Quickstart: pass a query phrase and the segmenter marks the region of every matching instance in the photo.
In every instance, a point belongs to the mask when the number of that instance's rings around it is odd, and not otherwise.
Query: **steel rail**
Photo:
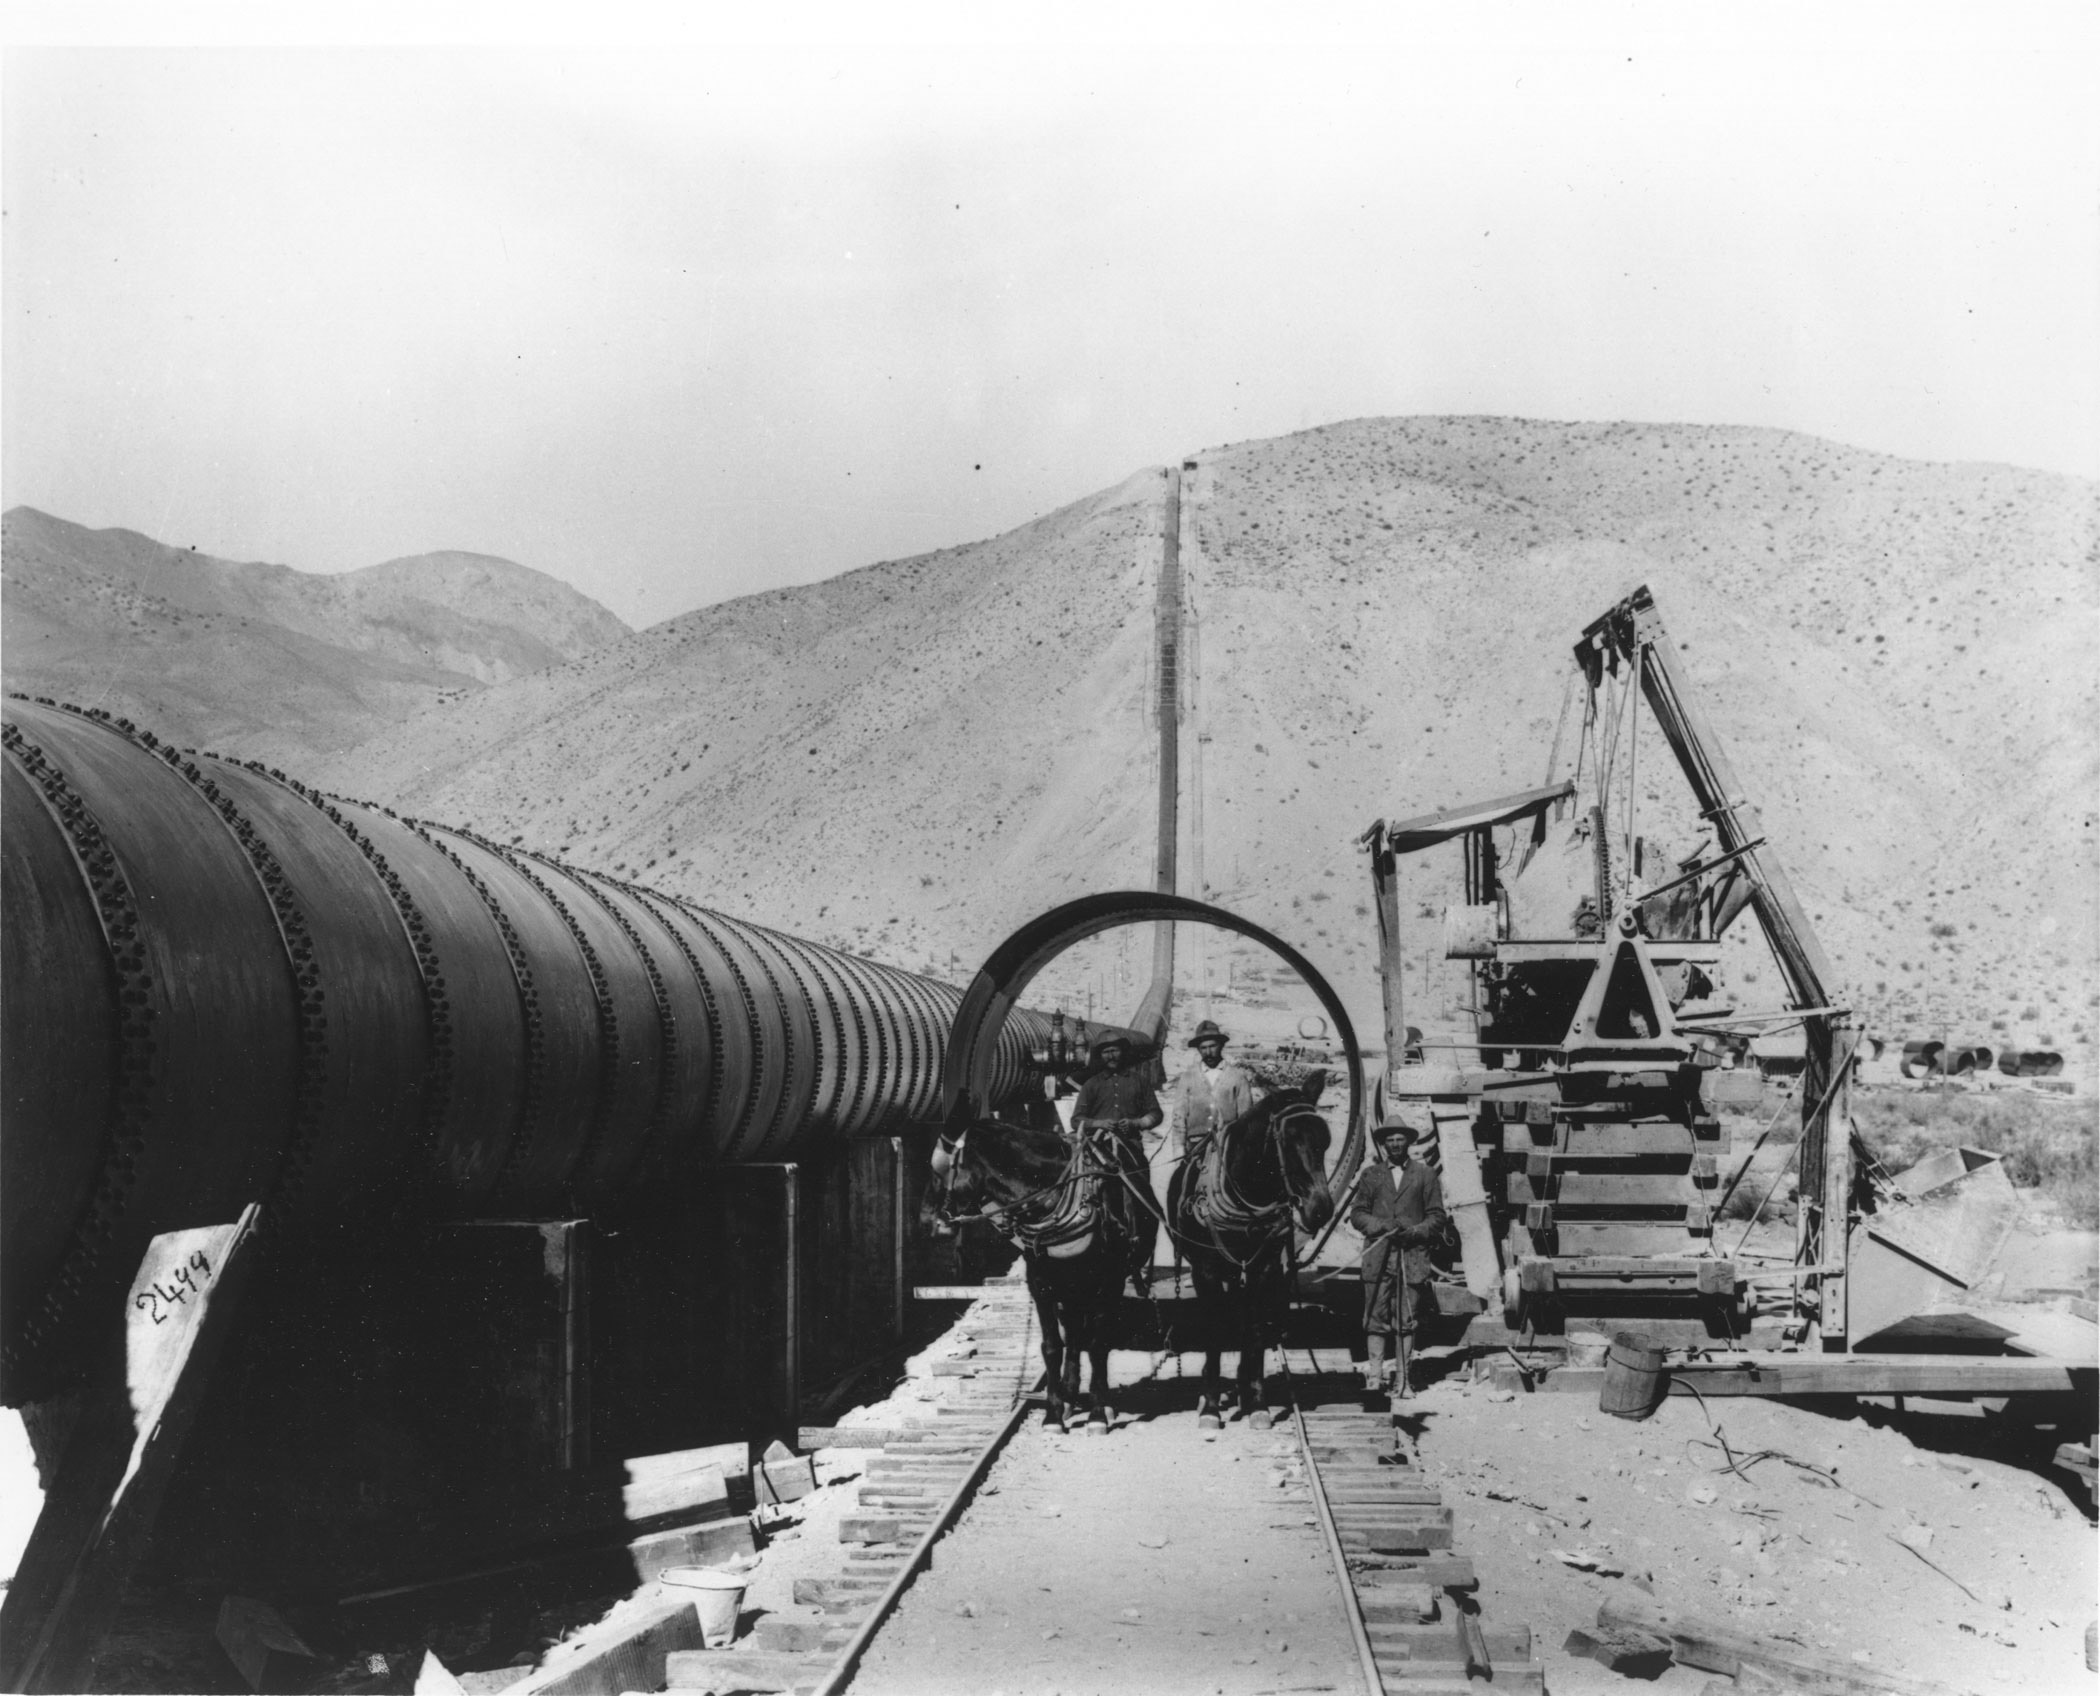
[[[928,1565],[934,1544],[955,1524],[984,1475],[1034,1404],[1028,1395],[1017,1393],[1014,1407],[1000,1427],[981,1450],[949,1498],[847,1644],[823,1681],[815,1687],[814,1696],[840,1696],[854,1675],[864,1654],[920,1572]],[[1033,1325],[1032,1309],[1023,1333],[1023,1358],[1026,1359],[1028,1327]]]
[[[1347,1564],[1305,1424],[1302,1409],[1294,1397],[1291,1416],[1306,1466],[1313,1501],[1334,1570],[1345,1599],[1345,1610],[1368,1696],[1385,1696],[1385,1686],[1368,1635],[1361,1609],[1361,1602]]]

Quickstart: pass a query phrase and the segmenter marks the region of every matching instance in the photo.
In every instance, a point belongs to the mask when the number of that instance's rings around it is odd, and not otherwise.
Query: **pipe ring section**
[[[1346,1054],[1349,1084],[1348,1131],[1336,1173],[1347,1173],[1360,1155],[1366,1132],[1362,1061],[1351,1021],[1335,992],[1315,967],[1285,941],[1237,914],[1190,898],[1154,892],[1102,892],[1062,904],[1020,927],[994,950],[967,989],[955,1014],[941,1073],[941,1118],[949,1123],[986,1116],[998,1098],[1002,1037],[1019,996],[1046,965],[1071,946],[1093,935],[1134,923],[1172,921],[1204,924],[1239,934],[1270,950],[1300,976],[1329,1016]]]
[[[14,1400],[53,1393],[84,1365],[152,1234],[230,1220],[259,1197],[273,1226],[318,1229],[415,1210],[473,1219],[577,1204],[722,1161],[782,1158],[934,1116],[947,1035],[964,999],[954,987],[370,803],[324,794],[264,764],[169,748],[124,720],[16,698],[6,702],[0,776],[0,976],[9,1086],[0,1173],[0,1390]],[[992,1098],[1024,1085],[1049,1028],[1041,1016],[1019,1011],[986,1045]]]
[[[76,1301],[130,1275],[148,1239],[161,1231],[226,1221],[272,1188],[298,1112],[302,1011],[278,918],[250,859],[195,782],[195,760],[161,758],[115,723],[45,705],[9,701],[7,755],[32,782],[30,862],[8,852],[9,1107],[6,1155],[9,1207],[48,1209],[65,1220],[65,1241],[55,1254],[42,1227],[25,1234],[43,1263],[28,1266],[8,1247],[26,1312],[10,1296],[9,1387]],[[30,1002],[47,996],[53,1008],[100,1001],[80,1035],[39,1042]],[[78,939],[85,913],[92,913],[100,944],[60,957],[29,953],[63,921]],[[85,1069],[95,1047],[116,1058],[113,1089]],[[83,1185],[79,1156],[63,1147],[84,1134],[99,1149]],[[70,1099],[89,1109],[100,1092],[100,1109],[77,1118],[34,1111]],[[33,830],[38,809],[57,822],[64,859],[53,857],[51,832]]]

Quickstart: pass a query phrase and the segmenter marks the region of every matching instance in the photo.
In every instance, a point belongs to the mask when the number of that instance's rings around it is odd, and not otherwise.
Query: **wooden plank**
[[[1456,1632],[1448,1626],[1424,1627],[1382,1622],[1367,1625],[1375,1648],[1382,1654],[1397,1652],[1414,1663],[1463,1661],[1465,1651]],[[1528,1625],[1498,1626],[1482,1624],[1480,1635],[1493,1662],[1497,1688],[1507,1664],[1528,1662],[1532,1652],[1532,1636]]]
[[[676,1513],[713,1510],[728,1512],[729,1492],[726,1480],[713,1468],[701,1468],[682,1473],[667,1473],[641,1480],[628,1479],[621,1485],[622,1514],[631,1525]]]
[[[898,1441],[908,1433],[904,1427],[848,1426],[817,1426],[803,1425],[797,1429],[797,1447],[806,1453],[832,1447],[880,1449]]]
[[[1389,1585],[1426,1584],[1445,1590],[1468,1590],[1477,1588],[1478,1579],[1470,1557],[1435,1552],[1418,1555],[1355,1554],[1351,1558],[1354,1581],[1366,1596],[1382,1594]]]
[[[815,1491],[817,1484],[813,1461],[808,1456],[798,1456],[777,1440],[768,1447],[762,1461],[753,1467],[754,1500],[761,1506],[778,1505],[797,1500]]]
[[[82,1414],[0,1609],[0,1688],[15,1691],[86,1690],[96,1648],[122,1600],[123,1590],[147,1542],[169,1479],[229,1335],[251,1270],[258,1209],[251,1205],[234,1224],[163,1233],[150,1241],[122,1309],[121,1359],[113,1336],[110,1369],[86,1389]]]
[[[2031,1358],[1951,1356],[1761,1357],[1755,1370],[1697,1363],[1670,1367],[1670,1377],[1696,1387],[1702,1396],[1917,1395],[1993,1395],[2092,1392],[2096,1369]],[[1605,1368],[1568,1367],[1552,1369],[1536,1386],[1539,1390],[1595,1395],[1602,1387]]]
[[[1730,1264],[1687,1253],[1660,1257],[1620,1256],[1599,1254],[1561,1257],[1555,1260],[1554,1269],[1558,1278],[1583,1277],[1642,1277],[1666,1273],[1697,1277],[1701,1267]]]
[[[653,1533],[626,1543],[626,1552],[639,1580],[649,1583],[670,1567],[686,1565],[709,1565],[758,1552],[750,1517],[741,1515],[730,1519]]]
[[[1435,1587],[1425,1582],[1394,1585],[1371,1590],[1369,1595],[1360,1599],[1359,1605],[1366,1624],[1424,1624],[1436,1622],[1439,1608]]]
[[[1448,1551],[1453,1547],[1453,1532],[1450,1526],[1429,1524],[1366,1529],[1340,1522],[1336,1529],[1346,1551],[1365,1550],[1375,1553],[1397,1554]]]
[[[1670,1173],[1608,1174],[1559,1169],[1546,1186],[1536,1186],[1525,1173],[1511,1173],[1507,1179],[1507,1200],[1515,1206],[1538,1201],[1552,1201],[1557,1223],[1570,1223],[1564,1210],[1571,1207],[1684,1207],[1699,1199],[1686,1171]]]
[[[1644,1256],[1684,1258],[1696,1252],[1698,1242],[1680,1225],[1665,1223],[1650,1224],[1626,1222],[1555,1221],[1560,1254],[1575,1256],[1602,1255]]]
[[[1504,1152],[1520,1156],[1540,1152],[1586,1159],[1688,1156],[1697,1149],[1717,1147],[1717,1137],[1700,1138],[1691,1127],[1674,1120],[1590,1123],[1562,1120],[1550,1126],[1536,1127],[1512,1122],[1499,1128]]]
[[[684,1651],[668,1657],[664,1682],[636,1688],[666,1688],[672,1692],[789,1691],[821,1682],[828,1669],[827,1659],[820,1655],[799,1655],[740,1648],[733,1651]]]
[[[645,1456],[630,1457],[619,1463],[629,1482],[641,1483],[657,1479],[689,1476],[704,1470],[713,1470],[728,1483],[747,1479],[751,1468],[749,1443],[735,1442]]]
[[[904,1541],[907,1527],[921,1522],[931,1516],[889,1513],[880,1515],[868,1514],[848,1515],[841,1518],[838,1524],[838,1537],[841,1542],[891,1543]]]
[[[1609,1628],[1645,1632],[1670,1640],[1676,1660],[1686,1665],[1735,1676],[1744,1665],[1780,1673],[1823,1692],[1853,1692],[1860,1696],[1953,1696],[1950,1686],[1827,1655],[1793,1644],[1745,1632],[1725,1623],[1664,1606],[1649,1594],[1630,1588],[1615,1593],[1599,1608],[1599,1624]]]
[[[1671,1640],[1648,1632],[1601,1626],[1572,1630],[1562,1644],[1563,1653],[1580,1658],[1587,1658],[1623,1676],[1647,1680],[1657,1679],[1674,1658]]]
[[[1342,1501],[1329,1503],[1338,1524],[1349,1523],[1364,1526],[1395,1525],[1412,1527],[1419,1525],[1439,1524],[1449,1526],[1453,1524],[1452,1508],[1419,1504],[1366,1503]]]

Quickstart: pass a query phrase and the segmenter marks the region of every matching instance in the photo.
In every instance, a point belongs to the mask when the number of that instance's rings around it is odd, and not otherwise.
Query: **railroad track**
[[[973,1373],[923,1427],[891,1436],[869,1463],[856,1511],[838,1525],[844,1562],[833,1576],[795,1580],[794,1603],[821,1610],[825,1621],[762,1622],[753,1641],[726,1651],[686,1651],[670,1655],[666,1678],[673,1693],[792,1691],[797,1696],[834,1696],[847,1687],[863,1655],[930,1557],[934,1543],[960,1518],[978,1484],[1028,1411],[1036,1348],[1035,1310],[1024,1284],[1017,1279],[988,1284],[957,1324],[974,1342]]]
[[[1353,1399],[1300,1408],[1267,1432],[1237,1426],[1224,1434],[1229,1458],[1268,1462],[1278,1494],[1260,1517],[1305,1510],[1291,1525],[1316,1526],[1327,1557],[1302,1556],[1333,1575],[1319,1621],[1294,1612],[1293,1636],[1323,1635],[1337,1692],[1359,1685],[1373,1696],[1436,1696],[1483,1689],[1544,1692],[1543,1676],[1526,1628],[1493,1625],[1480,1617],[1474,1566],[1457,1545],[1463,1529],[1387,1415],[1359,1412]],[[795,1579],[793,1599],[803,1619],[762,1619],[752,1639],[731,1650],[674,1653],[666,1670],[672,1692],[783,1691],[799,1696],[836,1696],[851,1686],[865,1656],[933,1557],[934,1545],[958,1526],[997,1458],[1033,1409],[1036,1329],[1024,1285],[989,1284],[959,1323],[978,1351],[958,1368],[969,1371],[922,1426],[893,1434],[867,1465],[856,1505],[839,1521],[840,1559],[829,1574]],[[922,1617],[906,1636],[929,1629],[928,1608],[945,1618],[952,1596],[915,1605]],[[1089,1688],[1083,1671],[1070,1669],[1049,1681],[1069,1690]],[[1185,1536],[1213,1536],[1190,1502]],[[1044,1440],[1034,1434],[1016,1456],[1024,1470]],[[1211,1688],[1206,1667],[1190,1663],[1185,1672]],[[1317,1397],[1316,1380],[1298,1380],[1307,1400]],[[1053,1444],[1094,1447],[1076,1434]],[[885,1656],[907,1652],[885,1637]],[[1016,1481],[1003,1469],[1011,1505]]]
[[[1297,1410],[1293,1417],[1305,1456],[1311,1492],[1346,1598],[1367,1689],[1402,1696],[1435,1696],[1478,1689],[1475,1680],[1489,1680],[1494,1690],[1544,1693],[1543,1667],[1533,1656],[1529,1627],[1489,1625],[1479,1614],[1474,1564],[1458,1550],[1454,1515],[1387,1414],[1326,1406]]]

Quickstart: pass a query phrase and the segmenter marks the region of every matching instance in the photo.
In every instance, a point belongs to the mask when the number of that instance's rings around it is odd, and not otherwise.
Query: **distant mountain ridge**
[[[1366,823],[1518,790],[1542,781],[1580,628],[1640,582],[1652,585],[1702,698],[1855,1001],[1884,1029],[1930,1028],[2089,1055],[2094,1022],[2100,775],[2100,496],[2092,483],[2007,466],[1922,464],[1773,430],[1467,418],[1367,419],[1201,452],[1183,483],[1193,705],[1183,757],[1185,822],[1201,767],[1206,892],[1294,942],[1335,981],[1365,1029],[1376,1029],[1375,935],[1358,837]],[[691,612],[563,666],[433,709],[324,764],[337,786],[626,873],[904,964],[963,974],[1014,926],[1063,898],[1151,882],[1153,740],[1145,722],[1163,479],[1155,468],[999,537]],[[1452,890],[1455,856],[1426,855],[1404,867],[1411,1003],[1435,1023],[1451,996],[1434,914]],[[1651,729],[1638,755],[1643,827],[1689,849],[1700,827],[1671,801],[1683,787]],[[1777,1004],[1771,963],[1745,957],[1744,1006]]]
[[[2008,466],[1916,463],[1776,430],[1480,418],[1365,419],[1201,452],[1183,479],[1189,709],[1182,754],[1184,830],[1203,815],[1202,876],[1185,835],[1182,883],[1288,938],[1332,979],[1366,1034],[1377,1029],[1376,942],[1358,837],[1367,823],[1507,793],[1544,780],[1579,630],[1639,583],[1651,584],[1700,698],[1844,982],[1875,1029],[2059,1049],[2090,1079],[2100,980],[2100,486]],[[1152,882],[1154,743],[1147,719],[1163,476],[1153,467],[1003,535],[701,609],[624,636],[586,618],[562,638],[566,590],[520,621],[562,659],[485,683],[435,663],[451,630],[417,560],[376,567],[323,612],[196,611],[145,588],[172,549],[133,569],[17,570],[23,513],[6,515],[8,684],[123,710],[163,733],[266,758],[326,785],[648,881],[783,928],[959,980],[1012,928],[1065,898]],[[1456,894],[1456,854],[1426,853],[1402,866],[1410,1016],[1431,1027],[1457,1011],[1436,914]],[[1642,832],[1688,850],[1701,828],[1651,727],[1637,749]],[[1125,1016],[1145,985],[1127,954],[1109,976],[1053,967],[1035,1000]],[[504,583],[549,580],[473,556],[438,556],[464,622]],[[1743,1007],[1776,1005],[1776,973],[1745,944],[1728,968]],[[225,676],[235,658],[269,677],[268,711],[233,712]],[[1265,967],[1219,947],[1211,963],[1238,971],[1240,1023]],[[70,669],[18,657],[86,631]],[[230,567],[198,578],[230,597],[270,590]],[[529,650],[488,640],[457,659],[494,668]],[[1570,714],[1557,774],[1575,765],[1581,716]],[[207,732],[174,721],[153,696],[215,721]]]
[[[440,551],[337,574],[305,573],[282,565],[231,561],[168,546],[126,529],[91,530],[25,506],[0,516],[0,571],[5,580],[4,670],[9,688],[111,706],[182,740],[266,754],[288,766],[307,766],[322,750],[348,746],[449,692],[498,684],[565,662],[631,633],[613,613],[553,577],[492,555]]]

